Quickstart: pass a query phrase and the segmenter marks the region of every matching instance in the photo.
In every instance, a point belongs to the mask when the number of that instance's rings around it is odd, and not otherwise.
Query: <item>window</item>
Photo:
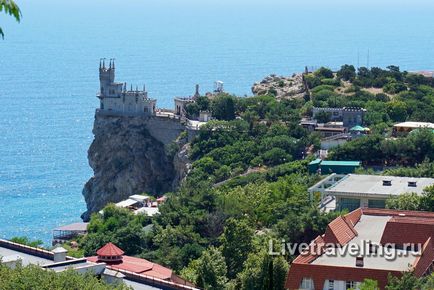
[[[371,208],[385,208],[385,200],[370,200],[372,199],[368,200],[368,207]]]
[[[358,199],[345,198],[341,198],[339,203],[339,207],[337,207],[341,210],[346,209],[350,211],[352,211],[360,207],[360,200]]]
[[[334,290],[334,280],[329,280],[328,283],[328,289],[330,290]]]
[[[346,281],[346,288],[347,290],[350,289],[356,289],[357,285],[358,284],[354,281]]]
[[[300,289],[314,289],[313,284],[313,280],[310,278],[303,278],[300,286]]]

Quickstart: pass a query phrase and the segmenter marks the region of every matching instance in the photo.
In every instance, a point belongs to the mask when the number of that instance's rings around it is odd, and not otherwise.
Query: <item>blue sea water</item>
[[[25,235],[33,239],[41,239],[48,245],[53,227],[80,220],[79,216],[86,208],[81,192],[83,185],[92,174],[87,162],[87,150],[92,140],[93,113],[98,104],[95,94],[98,88],[98,62],[101,57],[116,58],[117,78],[140,87],[145,83],[150,95],[157,100],[160,107],[172,107],[172,96],[193,94],[195,83],[201,84],[202,91],[210,91],[215,80],[224,80],[226,90],[241,95],[249,95],[252,83],[271,73],[287,75],[303,70],[304,66],[327,66],[336,68],[345,63],[366,65],[368,49],[370,66],[384,66],[395,64],[406,70],[434,69],[434,21],[432,17],[433,7],[428,1],[350,1],[313,1],[297,2],[273,0],[266,1],[226,0],[195,1],[101,0],[86,1],[18,0],[24,16],[20,24],[0,13],[0,25],[7,35],[0,43],[0,237],[7,238]]]

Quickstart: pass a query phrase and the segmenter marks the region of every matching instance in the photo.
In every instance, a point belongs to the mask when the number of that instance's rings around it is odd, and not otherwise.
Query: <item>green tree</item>
[[[389,273],[388,280],[388,284],[387,284],[385,289],[388,290],[417,290],[421,289],[422,285],[423,285],[422,280],[417,278],[412,272],[404,272],[402,276],[400,277],[393,276]]]
[[[0,12],[3,11],[7,14],[13,16],[18,23],[21,19],[21,12],[17,4],[12,0],[0,0]],[[3,39],[4,37],[4,33],[1,27],[0,28],[0,35]]]
[[[378,282],[376,280],[366,279],[360,284],[360,285],[358,289],[361,290],[380,290],[379,285],[378,287]]]
[[[223,235],[221,240],[222,244],[222,253],[225,258],[226,263],[228,271],[228,277],[232,279],[236,277],[236,274],[242,270],[244,261],[247,259],[249,253],[252,249],[253,245],[252,246],[253,229],[249,226],[245,220],[237,220],[233,218],[229,218],[226,222]]]
[[[346,81],[352,81],[355,79],[356,75],[356,71],[354,66],[345,64],[346,65],[341,66],[340,70],[337,73],[337,77]]]
[[[223,290],[227,282],[227,267],[224,259],[221,252],[217,249],[213,247],[208,248],[198,260],[197,269],[197,286],[198,286],[204,289],[208,289]]]
[[[315,119],[320,123],[326,123],[330,121],[331,117],[331,113],[326,111],[320,111],[315,115]]]
[[[233,96],[226,94],[221,94],[219,95],[213,99],[211,107],[212,109],[212,113],[214,117],[220,120],[227,120],[227,121],[235,119],[235,99]]]
[[[389,116],[393,121],[397,122],[401,122],[406,120],[408,115],[407,112],[407,104],[401,101],[394,101],[392,102],[387,103],[387,112]]]
[[[270,256],[264,249],[258,253],[250,253],[245,263],[243,271],[238,276],[240,283],[240,289],[245,290],[283,290],[288,269],[288,264],[282,256],[274,257]]]
[[[329,68],[323,67],[321,67],[313,73],[320,78],[324,78],[329,79],[334,77],[333,73]]]
[[[23,236],[19,237],[14,237],[9,240],[11,241],[19,244],[26,245],[32,247],[42,247],[43,243],[43,241],[41,240],[31,240],[27,237]]]

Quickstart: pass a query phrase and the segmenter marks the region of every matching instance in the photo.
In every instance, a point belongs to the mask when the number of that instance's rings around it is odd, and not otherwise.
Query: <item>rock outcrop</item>
[[[93,133],[95,137],[88,151],[89,163],[94,172],[94,176],[85,184],[83,191],[88,210],[82,215],[83,220],[88,220],[91,213],[101,210],[108,202],[118,202],[133,194],[139,194],[144,192],[148,194],[157,195],[170,191],[178,184],[180,179],[184,177],[186,171],[185,167],[188,162],[188,155],[184,155],[179,152],[175,155],[175,166],[172,158],[166,154],[165,145],[151,135],[147,127],[151,119],[143,117],[133,117],[105,116],[96,114],[95,119]]]
[[[303,82],[303,78],[302,74],[295,74],[290,77],[280,76],[272,75],[265,77],[262,81],[255,83],[252,87],[252,93],[255,95],[273,95],[279,99],[302,98],[304,97],[306,91]]]

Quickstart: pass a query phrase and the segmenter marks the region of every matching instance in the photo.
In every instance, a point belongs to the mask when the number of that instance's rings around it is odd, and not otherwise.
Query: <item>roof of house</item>
[[[349,174],[338,181],[330,187],[325,190],[327,193],[332,194],[341,193],[358,195],[362,194],[373,195],[399,195],[403,193],[412,192],[420,194],[423,192],[424,188],[434,184],[434,178],[421,178],[407,177],[387,176],[369,175]],[[391,185],[387,186],[383,185],[383,180],[387,180],[391,181]],[[408,182],[416,182],[416,187],[409,186]]]
[[[170,269],[157,264],[151,262],[145,259],[129,256],[124,256],[121,262],[108,265],[110,268],[116,270],[122,270],[132,272],[137,274],[144,275],[160,279],[167,280],[171,280],[173,271]],[[93,256],[91,257],[87,257],[88,261],[94,262],[98,261],[98,256]]]
[[[313,129],[316,131],[323,131],[340,132],[345,132],[346,129],[345,128],[337,127],[324,127],[320,126]]]
[[[394,127],[398,127],[415,128],[422,128],[427,127],[425,128],[430,128],[434,129],[434,123],[426,122],[416,122],[409,121],[400,123],[394,125]]]
[[[309,163],[308,165],[313,165],[320,164],[322,161],[323,160],[318,158],[314,160]]]
[[[400,275],[405,271],[413,269],[418,277],[424,275],[434,260],[434,248],[432,240],[434,233],[434,213],[428,212],[405,211],[382,209],[359,209],[337,218],[329,224],[324,235],[318,237],[311,243],[311,247],[316,247],[319,251],[299,255],[293,262],[288,273],[286,288],[293,289],[298,289],[303,278],[312,278],[316,288],[322,288],[325,280],[362,281],[366,278],[377,279],[382,289],[387,283],[388,274]],[[356,245],[362,247],[367,240],[379,246],[377,251],[384,254],[373,254],[368,251],[358,252],[358,257],[362,257],[364,266],[356,266],[356,257],[347,250]],[[424,245],[420,253],[402,248],[407,243]],[[395,243],[397,247],[390,249],[386,247],[389,242]],[[336,245],[331,247],[329,243]]]
[[[321,165],[332,166],[360,166],[361,164],[361,162],[359,161],[337,161],[329,160],[325,160],[321,162]]]
[[[367,128],[363,127],[359,125],[357,125],[353,127],[349,130],[352,131],[367,131],[367,129],[370,130]]]
[[[82,222],[78,223],[74,223],[67,225],[58,227],[53,230],[55,231],[87,231],[87,229],[88,223]]]
[[[119,207],[123,208],[131,206],[139,202],[139,201],[129,198],[128,199],[121,201],[115,204],[118,208]]]
[[[120,256],[124,254],[124,251],[119,248],[115,245],[113,243],[109,242],[97,251],[97,255],[100,256]]]

